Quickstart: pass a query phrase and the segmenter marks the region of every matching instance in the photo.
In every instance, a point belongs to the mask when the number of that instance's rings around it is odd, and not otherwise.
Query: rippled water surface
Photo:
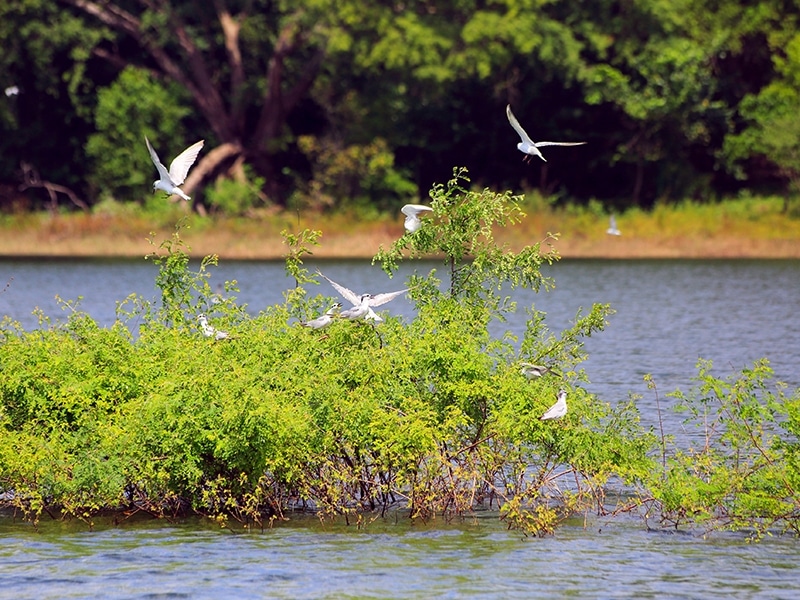
[[[585,529],[580,522],[564,526],[551,538],[527,539],[506,530],[493,517],[460,524],[428,526],[374,523],[361,532],[353,526],[285,525],[262,532],[235,534],[198,525],[169,526],[149,523],[97,531],[71,531],[46,523],[40,532],[0,521],[0,598],[15,598],[531,598],[796,598],[800,591],[800,577],[796,568],[797,542],[794,538],[776,538],[754,546],[741,536],[716,534],[712,539],[647,532],[638,522],[593,523]]]
[[[710,538],[650,533],[640,521],[575,522],[559,529],[553,538],[527,539],[507,530],[493,517],[450,526],[377,522],[365,530],[295,521],[263,532],[236,535],[195,522],[179,525],[147,522],[88,532],[78,524],[43,524],[40,530],[0,517],[0,598],[190,597],[195,598],[387,598],[534,598],[800,598],[799,541],[792,537],[770,538],[759,544],[748,544],[742,535],[716,534]],[[493,328],[496,335],[506,328],[521,335],[525,318],[523,307],[531,304],[547,313],[546,323],[555,333],[568,326],[580,308],[607,302],[616,310],[606,330],[587,340],[589,390],[612,403],[638,393],[644,425],[656,423],[655,401],[641,377],[652,372],[662,393],[688,387],[698,358],[712,359],[719,376],[737,371],[761,357],[769,358],[778,378],[794,388],[800,385],[800,261],[564,261],[547,269],[557,286],[551,293],[512,292],[521,312]],[[155,266],[144,261],[56,261],[0,260],[0,287],[10,282],[0,297],[0,311],[32,330],[39,324],[32,311],[37,306],[54,321],[68,316],[53,297],[74,300],[82,296],[80,307],[106,326],[115,320],[115,302],[134,292],[155,299]],[[293,285],[278,262],[224,262],[212,271],[211,286],[236,278],[240,289],[238,296],[252,314],[282,300],[282,291]],[[413,267],[425,273],[440,264],[424,262],[405,267],[392,281],[366,261],[309,263],[358,293],[398,290]],[[392,313],[413,317],[413,304],[403,297],[386,306]],[[680,418],[667,416],[668,433],[681,428]],[[325,283],[311,292],[336,295]],[[662,395],[662,405],[668,408],[671,400]]]

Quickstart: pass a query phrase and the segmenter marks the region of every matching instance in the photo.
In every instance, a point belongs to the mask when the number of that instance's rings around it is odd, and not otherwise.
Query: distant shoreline
[[[764,240],[728,237],[706,238],[681,238],[643,239],[634,237],[590,240],[571,239],[565,236],[551,244],[564,259],[800,259],[800,240]],[[0,243],[0,258],[141,258],[157,249],[147,242],[149,234],[131,235],[123,239],[95,234],[54,236],[25,234],[13,235],[3,232],[3,239]],[[187,254],[198,258],[215,254],[221,259],[234,260],[280,260],[286,256],[287,248],[280,238],[267,240],[254,236],[244,236],[233,233],[227,234],[216,233],[211,241],[194,234],[181,235],[188,247]],[[371,259],[381,245],[388,247],[396,238],[390,235],[356,234],[323,238],[320,246],[313,248],[312,257],[324,259]],[[524,245],[506,240],[500,234],[497,241],[508,242],[512,249],[518,250]],[[171,232],[160,232],[158,239],[166,239]]]
[[[800,219],[770,215],[771,220],[733,219],[726,216],[701,219],[675,211],[675,214],[652,216],[646,213],[618,218],[622,236],[606,235],[604,217],[580,215],[576,217],[536,211],[521,223],[495,232],[496,241],[514,250],[545,240],[549,232],[561,232],[552,245],[564,259],[800,259]],[[313,259],[371,259],[382,245],[386,249],[403,234],[402,220],[387,217],[361,222],[346,215],[304,216],[277,214],[251,219],[213,219],[190,215],[179,233],[189,255],[199,257],[216,254],[222,260],[281,260],[288,251],[280,232],[285,229],[296,234],[305,228],[323,231],[318,246],[311,248]],[[0,221],[0,257],[9,258],[138,258],[156,251],[162,241],[170,239],[182,214],[157,217],[138,214],[129,215],[77,214],[51,216],[44,214],[5,216]]]

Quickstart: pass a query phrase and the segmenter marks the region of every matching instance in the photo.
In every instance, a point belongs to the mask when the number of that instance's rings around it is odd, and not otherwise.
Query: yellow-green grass
[[[322,230],[321,246],[314,250],[314,256],[328,258],[371,258],[381,245],[387,246],[403,233],[402,215],[398,213],[363,219],[353,212],[323,213],[264,210],[246,218],[204,217],[186,212],[185,205],[172,205],[156,210],[107,203],[88,213],[35,213],[0,216],[0,256],[140,257],[154,250],[148,239],[157,244],[170,236],[178,222],[185,224],[180,234],[195,256],[214,254],[230,259],[278,259],[287,252],[280,233],[284,228],[294,233],[306,228]],[[743,198],[708,204],[689,202],[656,205],[652,210],[631,209],[615,216],[622,236],[607,236],[608,214],[597,201],[585,207],[554,207],[532,195],[524,204],[526,216],[520,225],[495,232],[499,241],[516,249],[543,240],[548,233],[559,234],[554,246],[563,257],[616,258],[728,257],[733,258],[800,258],[800,217],[795,210],[784,214],[782,197]]]

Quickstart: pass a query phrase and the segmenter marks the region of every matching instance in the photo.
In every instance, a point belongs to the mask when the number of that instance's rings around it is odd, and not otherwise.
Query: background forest
[[[450,176],[454,165],[468,167],[475,185],[520,190],[537,189],[555,198],[584,203],[596,199],[619,210],[675,199],[713,200],[743,190],[787,194],[796,191],[800,174],[800,6],[793,0],[766,0],[756,3],[727,0],[501,0],[494,1],[212,0],[5,0],[0,5],[0,201],[4,210],[25,208],[48,197],[36,187],[47,181],[79,203],[140,201],[149,194],[155,174],[142,138],[147,135],[165,162],[199,138],[207,142],[184,188],[208,209],[239,215],[258,207],[392,209]],[[548,161],[523,165],[504,111],[508,102],[533,139],[588,141],[586,146],[547,152]]]

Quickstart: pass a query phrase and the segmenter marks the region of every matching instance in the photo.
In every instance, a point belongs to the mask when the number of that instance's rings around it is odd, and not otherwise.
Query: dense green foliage
[[[210,256],[193,272],[179,230],[151,252],[161,296],[156,303],[134,295],[119,303],[117,323],[101,328],[74,302],[63,302],[70,316],[61,324],[40,315],[40,328],[28,332],[6,319],[0,325],[0,503],[37,520],[45,512],[90,520],[101,510],[142,511],[167,517],[192,511],[229,522],[259,525],[299,507],[312,509],[324,519],[339,516],[360,521],[364,515],[399,508],[415,519],[452,518],[485,506],[496,510],[510,526],[538,536],[550,532],[571,513],[614,509],[606,496],[607,484],[643,490],[627,508],[642,507],[674,526],[718,520],[725,526],[797,526],[798,393],[790,399],[767,392],[768,367],[761,363],[733,383],[720,382],[702,370],[700,400],[682,399],[706,427],[705,448],[667,451],[667,438],[643,430],[633,401],[613,407],[582,389],[583,338],[603,330],[611,307],[596,304],[557,337],[548,330],[543,312],[527,307],[524,337],[491,338],[487,327],[493,319],[517,319],[516,306],[501,294],[505,285],[544,289],[552,284],[539,270],[558,257],[538,244],[514,253],[493,243],[492,224],[512,225],[521,215],[517,196],[466,190],[467,172],[457,169],[451,181],[430,190],[432,211],[417,232],[406,235],[374,258],[391,274],[399,261],[438,249],[451,281],[443,290],[435,272],[412,275],[407,285],[417,311],[410,323],[384,312],[382,324],[338,319],[322,331],[301,327],[298,320],[319,314],[332,300],[306,290],[318,278],[302,262],[319,242],[320,232],[285,233],[287,274],[297,282],[282,302],[253,316],[235,301],[236,282],[228,282],[222,296],[211,291],[207,277],[217,258]],[[569,412],[559,421],[540,420],[561,387],[568,390]],[[203,336],[196,324],[200,312],[231,336],[223,341]],[[529,381],[520,371],[520,360],[555,366],[555,372]]]
[[[572,2],[568,0],[428,1],[364,3],[351,0],[156,2],[72,0],[7,0],[0,5],[0,90],[19,90],[0,97],[0,183],[16,183],[21,160],[39,170],[43,179],[73,187],[92,203],[99,199],[139,200],[150,191],[146,183],[154,174],[141,140],[148,133],[163,157],[172,156],[199,137],[208,141],[188,187],[215,190],[198,198],[222,211],[241,212],[267,204],[322,208],[349,202],[389,209],[444,178],[453,163],[468,165],[476,180],[495,189],[539,187],[545,193],[624,206],[677,198],[711,199],[745,186],[783,192],[798,184],[800,135],[797,125],[800,43],[797,1],[774,0],[764,2],[659,0]],[[534,139],[586,140],[580,149],[554,149],[547,164],[522,165],[503,108],[509,102]],[[219,176],[244,182],[239,189],[214,187]],[[14,201],[10,187],[1,200]]]

